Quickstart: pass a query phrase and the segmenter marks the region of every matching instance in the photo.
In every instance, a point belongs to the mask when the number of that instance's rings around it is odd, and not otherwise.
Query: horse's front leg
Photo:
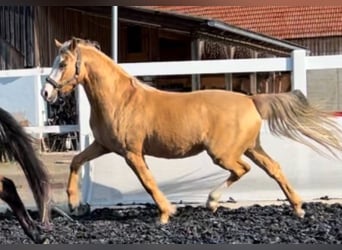
[[[79,189],[78,185],[79,183],[79,175],[78,173],[80,168],[83,164],[100,156],[104,154],[109,152],[109,151],[95,141],[83,151],[76,155],[72,160],[70,167],[70,171],[68,184],[67,189],[69,208],[72,213],[80,204]]]
[[[25,208],[23,203],[18,194],[17,190],[13,181],[7,178],[0,176],[0,198],[6,202],[10,207],[18,220],[26,235],[30,237],[35,243],[41,243],[45,240],[40,235],[38,228],[30,216]]]
[[[156,182],[151,172],[146,164],[142,155],[133,153],[127,153],[125,159],[128,164],[132,169],[139,179],[141,183],[147,192],[151,195],[153,199],[156,203],[159,209],[161,214],[160,219],[160,224],[164,224],[168,223],[170,216],[174,214],[176,210],[175,206],[171,205],[168,200],[158,187]]]

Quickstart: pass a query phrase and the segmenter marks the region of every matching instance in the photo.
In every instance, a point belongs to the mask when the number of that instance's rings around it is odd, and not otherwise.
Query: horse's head
[[[59,52],[53,63],[51,72],[47,78],[46,77],[46,82],[41,90],[41,94],[45,101],[53,103],[57,100],[59,94],[63,96],[68,94],[76,87],[78,83],[82,81],[82,64],[81,55],[77,44],[84,40],[74,38],[71,40],[67,41],[62,44],[56,40],[55,41],[56,46],[59,50]]]

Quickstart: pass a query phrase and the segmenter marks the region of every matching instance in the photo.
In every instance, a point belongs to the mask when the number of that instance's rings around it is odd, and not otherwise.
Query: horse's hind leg
[[[302,218],[306,214],[302,208],[302,203],[301,199],[291,186],[287,180],[280,167],[278,163],[274,161],[271,157],[267,155],[260,145],[258,140],[258,143],[255,148],[247,150],[244,154],[248,157],[256,164],[260,167],[271,177],[276,180],[278,184],[281,188],[285,195],[288,199],[294,209],[296,215]]]
[[[212,156],[214,163],[231,172],[231,174],[228,179],[212,190],[209,194],[207,201],[206,206],[214,212],[215,212],[219,204],[218,202],[224,190],[225,189],[229,187],[234,183],[237,181],[250,170],[250,166],[245,162],[240,159],[237,159],[231,156],[217,158],[217,157]]]
[[[176,207],[172,206],[165,196],[158,187],[156,182],[151,172],[146,164],[142,155],[138,154],[131,153],[127,153],[125,158],[127,163],[132,169],[138,178],[145,189],[152,197],[159,209],[161,214],[160,219],[161,224],[165,224],[169,221],[169,217],[176,212]]]
[[[28,236],[36,243],[42,243],[44,239],[40,237],[39,231],[37,227],[34,223],[24,206],[24,205],[18,194],[15,186],[12,180],[4,177],[0,176],[0,198],[4,201],[9,205],[20,224],[27,236]]]

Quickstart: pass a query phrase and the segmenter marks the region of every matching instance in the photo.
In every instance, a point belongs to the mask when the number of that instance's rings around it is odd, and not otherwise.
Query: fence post
[[[291,75],[292,85],[292,90],[297,89],[301,90],[306,97],[307,93],[307,87],[306,66],[306,51],[304,50],[294,50],[292,53],[292,71]]]
[[[89,144],[87,137],[91,132],[90,123],[89,125],[90,113],[90,105],[84,90],[83,87],[79,86],[77,88],[78,110],[79,120],[80,142],[80,146],[79,150],[82,151],[86,148]]]
[[[83,87],[79,86],[77,88],[78,105],[79,125],[79,135],[80,141],[79,146],[79,150],[82,151],[90,145],[91,141],[90,136],[92,134],[89,122],[90,118],[90,105]],[[81,170],[81,181],[82,179],[81,192],[82,198],[81,202],[83,203],[87,202],[89,193],[91,188],[92,175],[91,166],[90,162],[86,162]]]
[[[37,70],[37,74],[35,75],[36,79],[35,80],[35,84],[37,99],[38,114],[37,115],[37,126],[41,126],[41,127],[45,125],[46,117],[46,105],[42,97],[41,96],[42,82],[42,78],[43,72],[41,68],[37,67],[36,70]],[[42,136],[42,134],[39,135]]]
[[[118,24],[118,6],[112,6],[112,19],[111,34],[112,52],[112,58],[117,64],[118,62]]]
[[[42,86],[42,82],[41,80],[42,76],[42,72],[40,68],[36,67],[37,68],[31,69],[35,71],[34,78],[35,100],[36,104],[35,102],[37,113],[36,120],[34,125],[39,127],[43,127],[45,124],[44,125],[46,114],[46,110],[44,101],[40,94]],[[38,132],[36,132],[38,133],[33,135],[39,140],[39,151],[44,151],[46,150],[44,138],[43,133],[42,131]]]

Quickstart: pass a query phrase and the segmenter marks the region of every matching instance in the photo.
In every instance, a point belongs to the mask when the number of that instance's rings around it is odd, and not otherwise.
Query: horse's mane
[[[140,86],[145,89],[150,90],[157,90],[156,88],[152,86],[147,84],[136,77],[131,75],[123,69],[121,68],[122,71],[126,73],[125,74],[129,75],[132,81],[132,84],[136,86],[136,85]],[[74,38],[77,42],[77,44],[80,44],[93,47],[100,51],[101,51],[101,47],[99,43],[96,41],[91,40],[87,39],[83,39],[74,37],[73,40]]]
[[[73,40],[74,38],[77,42],[78,43],[86,45],[89,45],[99,50],[100,51],[101,51],[101,47],[99,43],[99,42],[87,39],[83,39],[74,37]]]
[[[150,85],[146,83],[134,76],[130,77],[132,78],[132,84],[135,85],[141,86],[143,89],[155,91],[159,91],[158,89],[153,86]]]

